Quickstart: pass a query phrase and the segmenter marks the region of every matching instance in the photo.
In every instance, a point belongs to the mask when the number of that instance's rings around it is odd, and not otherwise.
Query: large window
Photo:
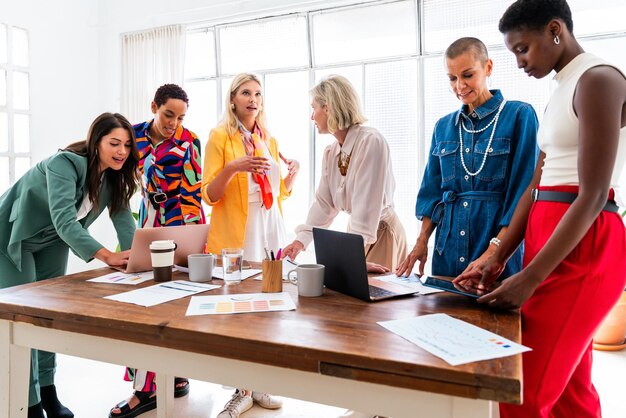
[[[10,185],[30,168],[31,159],[30,154],[30,134],[29,47],[28,34],[26,30],[0,23],[0,195],[4,192]]]
[[[509,3],[498,0],[477,0],[467,7],[467,3],[459,0],[402,0],[369,2],[352,6],[325,9],[212,26],[198,26],[190,29],[187,38],[185,85],[191,99],[186,126],[198,133],[205,145],[210,130],[219,120],[232,77],[239,72],[256,72],[264,81],[265,103],[270,131],[277,138],[282,154],[301,161],[301,169],[293,197],[285,202],[284,211],[288,232],[304,220],[320,175],[321,158],[324,148],[334,140],[333,136],[317,134],[310,120],[310,100],[308,92],[315,83],[328,74],[341,74],[352,82],[360,95],[368,122],[385,136],[391,148],[396,185],[395,205],[411,243],[416,238],[418,225],[414,215],[414,207],[436,119],[459,108],[459,102],[450,94],[443,64],[443,51],[454,40],[463,36],[476,36],[486,43],[495,65],[490,88],[500,89],[507,99],[532,103],[540,119],[549,96],[550,80],[529,79],[517,67],[513,56],[504,47],[497,25],[498,20]],[[613,53],[626,49],[626,21],[620,18],[626,11],[626,7],[621,0],[588,1],[570,0],[575,22],[575,32],[584,47],[626,68],[626,55]],[[346,217],[340,217],[333,227],[343,229]]]

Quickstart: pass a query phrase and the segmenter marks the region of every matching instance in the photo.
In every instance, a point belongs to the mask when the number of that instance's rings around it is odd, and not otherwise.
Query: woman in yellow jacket
[[[219,254],[223,248],[244,248],[244,259],[259,261],[265,257],[264,248],[276,250],[284,244],[285,229],[282,217],[281,201],[290,195],[300,165],[294,160],[284,160],[288,168],[288,175],[283,179],[281,174],[277,141],[267,132],[263,107],[263,99],[260,80],[255,75],[243,73],[236,76],[231,84],[230,93],[227,97],[224,115],[219,125],[211,131],[205,154],[202,185],[202,199],[212,207],[211,224],[207,246],[209,252]]]
[[[258,261],[265,259],[265,248],[276,251],[285,244],[285,229],[282,217],[281,201],[290,195],[299,167],[298,161],[282,159],[288,166],[288,174],[282,179],[279,158],[278,143],[266,130],[261,82],[255,75],[244,73],[236,76],[231,84],[222,121],[210,134],[205,153],[202,186],[202,199],[213,208],[210,219],[211,225],[208,237],[207,250],[218,255],[223,248],[244,248],[244,259]],[[268,394],[239,388],[217,418],[236,418],[252,407],[254,402],[265,408],[273,409],[282,407],[282,400]]]

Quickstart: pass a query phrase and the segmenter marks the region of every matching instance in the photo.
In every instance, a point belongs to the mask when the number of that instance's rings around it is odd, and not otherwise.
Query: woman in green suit
[[[69,249],[85,261],[96,258],[113,267],[124,267],[127,262],[135,226],[128,200],[135,193],[138,183],[137,172],[138,156],[132,125],[120,114],[104,113],[93,121],[86,140],[74,143],[34,166],[5,193],[0,198],[0,288],[39,281],[65,274]],[[54,384],[55,354],[39,350],[31,350],[31,369],[28,418],[43,418],[45,409],[48,418],[72,418],[72,412],[58,401]],[[106,207],[110,210],[109,215],[115,227],[122,252],[111,252],[93,238],[87,229]]]

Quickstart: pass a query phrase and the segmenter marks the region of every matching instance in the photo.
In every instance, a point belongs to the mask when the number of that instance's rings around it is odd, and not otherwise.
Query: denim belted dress
[[[485,127],[492,121],[504,99],[499,90],[491,90],[493,97],[468,115],[468,105],[438,120],[434,129],[429,156],[416,204],[416,216],[420,220],[428,216],[436,226],[435,249],[432,255],[432,273],[436,275],[457,276],[475,259],[482,255],[489,245],[490,239],[496,236],[502,227],[508,226],[519,198],[532,179],[538,155],[537,140],[538,119],[531,105],[518,101],[507,101],[499,116],[491,144],[489,144],[494,124],[481,132],[469,133],[460,126],[461,121],[468,130],[477,131]],[[520,247],[508,262],[501,276],[506,278],[522,269],[522,248]],[[481,166],[486,153],[484,166],[477,175],[472,176]],[[463,149],[459,136],[460,127],[463,139]],[[462,166],[461,152],[467,169]]]

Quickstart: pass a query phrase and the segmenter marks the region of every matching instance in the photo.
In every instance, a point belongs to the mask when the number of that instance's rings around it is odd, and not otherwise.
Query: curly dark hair
[[[499,31],[504,34],[511,31],[521,29],[527,29],[533,31],[538,31],[544,28],[552,19],[559,19],[563,21],[571,34],[573,34],[573,22],[570,8],[566,0],[517,0],[507,8],[499,22]]]
[[[75,142],[62,149],[87,157],[88,162],[86,183],[89,197],[94,207],[98,209],[99,198],[102,182],[102,177],[98,167],[100,163],[97,150],[102,138],[117,128],[121,128],[127,131],[131,140],[131,151],[121,170],[107,170],[106,175],[112,191],[112,200],[109,213],[113,213],[129,207],[129,200],[136,191],[140,181],[137,169],[139,158],[133,127],[127,119],[121,114],[107,112],[100,115],[93,121],[88,131],[86,140]]]
[[[189,106],[189,100],[187,95],[185,91],[179,86],[175,84],[166,84],[159,87],[155,92],[154,101],[158,107],[166,103],[167,100],[171,98],[174,99],[179,99],[183,101]]]

